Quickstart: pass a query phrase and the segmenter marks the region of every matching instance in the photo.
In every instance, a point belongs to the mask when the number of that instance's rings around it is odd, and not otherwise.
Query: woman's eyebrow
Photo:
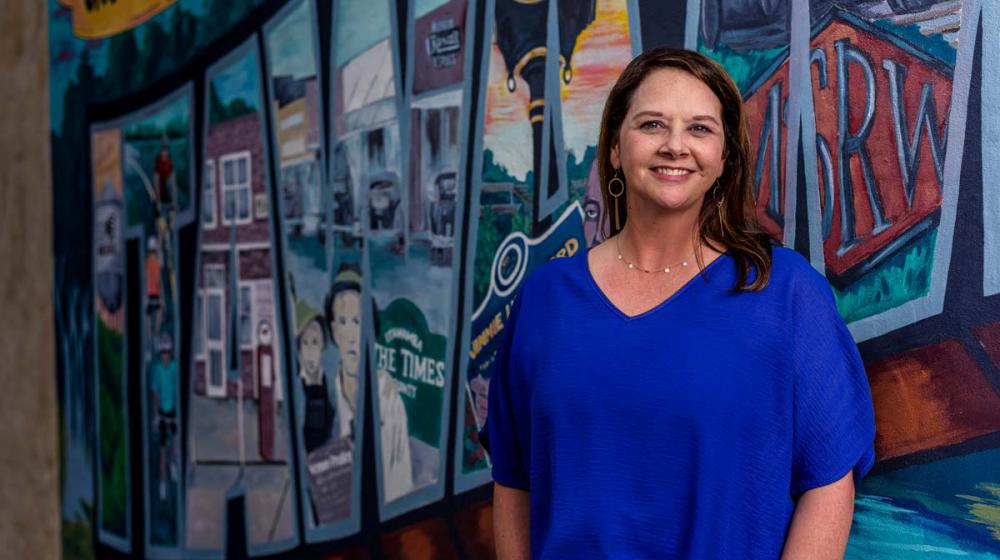
[[[633,120],[637,120],[644,117],[657,117],[661,118],[665,115],[659,111],[645,110],[637,113],[633,116]],[[714,117],[710,115],[695,115],[688,120],[693,121],[709,121],[719,126],[719,121]]]
[[[692,121],[710,121],[717,125],[719,124],[718,120],[714,117],[710,115],[697,115],[691,118]]]
[[[645,110],[637,113],[633,116],[633,120],[636,120],[642,117],[646,117],[650,116],[655,117],[662,117],[663,115],[661,112],[649,110]]]

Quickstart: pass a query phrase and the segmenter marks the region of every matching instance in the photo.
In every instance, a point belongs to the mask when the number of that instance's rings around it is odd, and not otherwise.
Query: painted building
[[[239,348],[239,364],[245,397],[257,398],[261,382],[259,378],[259,355],[274,352],[274,363],[280,363],[274,336],[276,321],[271,248],[269,238],[270,207],[264,175],[266,169],[262,147],[259,115],[254,112],[213,125],[209,129],[206,145],[202,199],[202,257],[200,269],[200,322],[202,347],[195,350],[195,389],[198,394],[219,398],[234,397],[238,391],[236,379],[226,374],[235,366],[228,361],[233,354],[227,344],[234,339]],[[236,324],[232,324],[227,309],[232,297],[238,297]],[[274,376],[276,398],[281,399],[283,394],[281,376]],[[230,251],[230,239],[235,239],[235,254]]]

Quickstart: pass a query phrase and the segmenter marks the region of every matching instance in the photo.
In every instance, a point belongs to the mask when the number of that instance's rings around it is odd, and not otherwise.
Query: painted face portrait
[[[379,212],[384,211],[389,207],[390,202],[389,193],[382,189],[372,190],[370,202],[372,209]]]
[[[329,325],[334,345],[340,350],[340,357],[343,370],[348,375],[357,377],[360,355],[360,339],[361,315],[360,293],[355,290],[345,290],[335,296],[333,304],[333,318]]]
[[[298,350],[299,372],[306,384],[321,384],[321,371],[320,364],[324,343],[324,335],[321,324],[318,319],[311,319],[299,335],[299,346]]]
[[[592,166],[585,184],[586,188],[585,195],[582,201],[582,208],[584,215],[584,223],[585,241],[588,247],[592,247],[604,240],[601,230],[601,225],[600,221],[602,208],[602,199],[600,187],[600,181],[597,167],[596,160]]]

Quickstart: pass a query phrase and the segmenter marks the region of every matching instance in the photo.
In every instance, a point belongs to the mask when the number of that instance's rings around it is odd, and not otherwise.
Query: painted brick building
[[[245,397],[257,398],[261,382],[259,364],[261,352],[271,355],[272,369],[280,363],[273,276],[273,259],[270,247],[270,203],[267,187],[265,155],[258,113],[254,112],[209,125],[206,141],[202,207],[201,263],[199,273],[200,319],[201,346],[195,348],[195,390],[198,394],[221,398],[236,397],[240,379],[226,373],[233,370],[231,344],[239,346],[239,365]],[[265,382],[274,384],[276,398],[281,399],[283,394],[281,378],[275,369]],[[227,304],[237,296],[236,324],[231,326]],[[232,270],[238,271],[235,279],[229,278]]]

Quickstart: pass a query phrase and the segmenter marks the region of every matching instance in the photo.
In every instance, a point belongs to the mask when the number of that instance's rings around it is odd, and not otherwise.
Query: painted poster
[[[815,112],[818,194],[810,210],[811,228],[821,232],[821,247],[815,247],[814,264],[821,260],[835,293],[838,309],[859,342],[941,311],[950,253],[962,149],[968,79],[956,77],[956,57],[963,48],[971,60],[973,41],[959,42],[960,5],[930,9],[930,2],[917,2],[905,9],[858,6],[827,10],[814,26],[810,43],[810,67]],[[953,104],[955,92],[963,99],[963,104]]]
[[[142,441],[144,516],[146,541],[144,549],[147,556],[161,556],[181,546],[183,479],[178,441],[184,434],[180,403],[178,269],[178,228],[191,221],[190,200],[192,169],[192,99],[190,87],[185,87],[151,106],[121,120],[126,238],[137,240],[140,262],[128,266],[138,266],[141,326],[127,331],[139,335],[140,344],[128,343],[128,347],[138,349],[139,374]]]
[[[130,476],[126,364],[125,319],[126,293],[125,278],[123,182],[121,129],[114,126],[95,126],[91,134],[91,148],[94,230],[92,254],[94,279],[94,368],[97,391],[96,416],[97,451],[96,455],[97,495],[97,525],[100,540],[124,551],[130,550]]]
[[[264,35],[273,129],[272,147],[278,167],[278,217],[286,278],[288,350],[292,356],[295,370],[288,377],[295,405],[293,428],[297,432],[300,475],[299,514],[304,521],[307,541],[325,540],[344,533],[345,520],[349,518],[353,479],[344,465],[353,463],[354,440],[350,415],[338,389],[338,352],[329,321],[334,320],[328,301],[333,287],[331,207],[322,143],[322,105],[320,101],[319,57],[315,5],[307,0],[289,3],[265,25]]]
[[[245,495],[248,548],[254,554],[288,549],[297,544],[296,516],[285,371],[284,348],[277,295],[278,273],[271,238],[271,199],[260,66],[256,36],[252,38],[207,70],[206,80],[205,121],[195,321],[188,414],[190,429],[187,435],[186,547],[189,553],[221,557],[225,548],[228,498],[241,493]]]

